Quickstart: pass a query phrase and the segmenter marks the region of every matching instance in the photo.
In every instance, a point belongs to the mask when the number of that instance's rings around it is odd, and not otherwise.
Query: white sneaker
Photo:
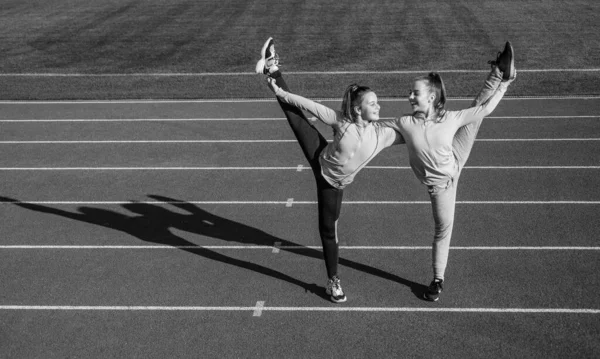
[[[279,64],[279,55],[275,52],[273,39],[270,37],[265,43],[261,51],[261,59],[257,62],[255,70],[256,74],[269,74],[269,69]]]
[[[345,302],[347,298],[344,293],[341,286],[340,279],[336,276],[335,276],[328,280],[326,287],[326,294],[329,295],[331,300],[336,303],[340,303]]]

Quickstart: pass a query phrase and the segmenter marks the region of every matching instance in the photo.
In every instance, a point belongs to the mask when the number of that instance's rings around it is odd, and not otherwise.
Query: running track
[[[3,238],[0,248],[0,348],[5,358],[124,357],[236,357],[265,358],[350,357],[599,357],[600,305],[594,290],[600,286],[598,233],[600,209],[600,98],[558,98],[505,99],[491,117],[485,120],[459,188],[456,222],[445,290],[439,303],[421,301],[419,295],[431,278],[430,247],[433,227],[426,189],[415,180],[402,145],[383,151],[347,190],[339,226],[342,283],[350,300],[338,306],[324,298],[324,268],[319,247],[313,178],[275,101],[0,102],[0,164]],[[381,100],[383,118],[407,112],[404,101]],[[468,107],[467,99],[453,99],[450,108]],[[337,101],[323,100],[326,105],[338,107]]]

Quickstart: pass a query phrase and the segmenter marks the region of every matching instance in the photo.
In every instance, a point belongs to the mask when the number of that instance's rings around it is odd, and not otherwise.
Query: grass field
[[[105,99],[128,98],[258,98],[271,96],[262,81],[251,73],[264,39],[273,35],[282,58],[283,70],[294,73],[288,82],[296,91],[310,97],[339,97],[346,85],[356,81],[370,85],[382,96],[404,96],[409,81],[419,73],[434,70],[443,72],[451,96],[471,96],[479,88],[487,63],[508,39],[515,47],[519,78],[508,95],[575,95],[600,94],[600,3],[593,1],[437,1],[287,1],[283,2],[249,1],[124,0],[120,1],[21,1],[4,1],[0,15],[0,66],[1,70],[0,99]],[[327,74],[333,71],[351,72],[346,74]]]

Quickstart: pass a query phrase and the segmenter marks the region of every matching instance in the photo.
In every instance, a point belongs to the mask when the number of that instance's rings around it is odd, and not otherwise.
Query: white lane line
[[[313,170],[308,166],[299,165],[296,167],[0,167],[0,171],[194,171],[199,170],[220,171],[237,170],[241,171],[254,170],[293,170],[300,172],[303,170]],[[600,169],[600,166],[465,166],[464,169],[566,169],[570,170],[577,169]],[[364,169],[379,169],[402,170],[410,170],[410,166],[365,166]]]
[[[110,205],[135,204],[200,204],[205,205],[209,204],[213,205],[287,205],[290,201],[15,201],[0,201],[0,204],[45,204],[68,205]],[[456,201],[456,204],[532,204],[538,205],[551,204],[600,204],[600,201]],[[352,204],[364,205],[362,204],[385,205],[431,204],[431,201],[343,201],[343,204],[354,205]],[[317,204],[317,201],[293,201],[293,205],[310,205]]]
[[[237,98],[229,99],[225,98],[217,99],[142,99],[120,100],[0,100],[0,104],[13,105],[62,105],[69,104],[78,105],[101,104],[165,104],[198,103],[245,103],[268,102],[277,102],[273,96],[268,98]],[[519,101],[524,100],[528,101],[533,100],[593,100],[600,99],[600,95],[569,95],[565,96],[558,95],[550,96],[504,96],[502,101],[513,100]],[[407,97],[390,97],[388,98],[379,98],[378,102],[407,102]],[[449,97],[446,101],[473,101],[473,97]],[[333,101],[340,102],[341,98],[333,98],[313,98],[314,101]]]
[[[89,123],[100,122],[200,122],[217,121],[215,122],[224,121],[284,121],[286,118],[179,118],[175,119],[171,118],[150,118],[128,119],[98,119],[94,118],[92,119],[4,119],[0,120],[0,123],[35,123],[42,122],[40,123],[65,122],[85,122]]]
[[[61,250],[66,249],[78,249],[82,250],[95,249],[129,249],[144,250],[148,249],[155,250],[188,249],[217,249],[240,250],[270,250],[274,253],[279,253],[280,250],[299,250],[312,249],[321,250],[322,246],[287,246],[281,245],[281,242],[275,242],[273,246],[263,245],[200,245],[196,246],[192,245],[186,246],[150,245],[0,245],[0,249],[10,250],[19,249],[30,249],[34,250],[45,249]],[[488,246],[451,246],[450,250],[465,250],[469,251],[474,250],[497,251],[600,251],[600,247],[586,246],[543,246],[539,247],[533,246],[500,246],[496,247]],[[431,246],[339,246],[339,249],[348,250],[431,250]]]
[[[0,141],[0,144],[149,144],[179,144],[202,143],[297,143],[297,140],[283,140],[278,140],[32,140],[26,141],[16,140]],[[476,142],[537,142],[552,141],[556,142],[561,141],[600,141],[600,138],[533,138],[529,139],[511,138],[506,139],[475,139]],[[328,142],[332,142],[330,139]]]
[[[556,116],[552,115],[554,116],[487,116],[486,119],[577,119],[596,118],[600,118],[600,115],[570,115]]]
[[[40,141],[0,141],[0,144],[116,144],[114,143],[129,144],[154,143],[165,143],[169,144],[174,143],[178,144],[181,143],[185,144],[186,143],[288,143],[297,142],[297,140],[74,140],[56,141],[42,140]]]
[[[217,306],[73,306],[13,305],[0,305],[0,310],[15,310],[25,311],[29,310],[62,311],[252,311],[256,317],[257,310],[261,315],[264,311],[282,312],[393,312],[424,312],[469,313],[511,313],[534,314],[600,314],[600,309],[592,308],[463,308],[449,307],[445,308],[435,307],[349,307],[339,306],[317,307],[265,307],[263,302],[258,301],[256,306],[249,307],[237,306],[225,306],[221,307]]]
[[[134,171],[138,170],[149,171],[159,171],[164,170],[168,171],[175,170],[247,170],[295,170],[300,172],[302,168],[300,164],[298,167],[0,167],[0,171],[76,171],[91,171],[95,170],[104,171],[108,170],[111,171]],[[306,169],[310,170],[310,166]]]
[[[600,138],[541,138],[523,139],[516,138],[512,139],[476,139],[476,141],[483,142],[489,142],[491,141],[496,142],[508,142],[531,141],[599,141],[600,139]]]
[[[1,73],[0,77],[200,77],[223,76],[256,76],[255,72],[157,72],[151,72],[147,73]],[[383,75],[406,74],[422,74],[432,71],[429,69],[413,69],[409,70],[400,70],[378,71],[369,70],[339,71],[287,71],[285,75],[347,75],[362,74]],[[555,68],[543,69],[531,68],[529,69],[519,69],[519,72],[524,73],[578,72],[600,72],[600,68]],[[490,70],[458,69],[441,69],[435,71],[439,73],[488,73]]]
[[[86,123],[105,122],[185,122],[217,122],[240,121],[285,121],[286,119],[282,117],[277,118],[149,118],[127,119],[102,119],[98,118],[82,119],[0,119],[0,123],[57,123],[82,122]],[[489,116],[485,119],[517,119],[521,120],[532,119],[577,119],[600,118],[600,115],[566,115],[564,116]],[[381,119],[386,120],[393,119],[393,117],[381,117]]]
[[[256,307],[247,307],[225,306],[220,307],[216,306],[56,306],[14,305],[0,305],[0,310],[52,310],[56,311],[67,310],[98,311],[254,311]]]

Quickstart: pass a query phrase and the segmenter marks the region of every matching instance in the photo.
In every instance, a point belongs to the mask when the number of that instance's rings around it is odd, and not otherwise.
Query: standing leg
[[[341,210],[343,194],[343,189],[338,189],[331,186],[322,178],[317,180],[318,202],[319,230],[322,243],[323,252],[328,279],[326,291],[333,301],[337,303],[346,301],[346,297],[342,289],[338,275],[339,249],[339,245],[337,235],[337,225]]]
[[[319,230],[323,246],[323,250],[325,259],[328,278],[331,278],[337,275],[339,252],[338,247],[337,228],[337,224],[340,214],[343,195],[343,189],[337,189],[330,186],[326,183],[318,183],[318,202],[319,224]]]
[[[435,226],[435,230],[432,255],[434,276],[435,279],[444,280],[444,276],[449,254],[449,250],[454,221],[456,196],[457,190],[457,178],[449,184],[448,188],[430,191],[430,196]]]
[[[438,186],[429,186],[429,192],[435,226],[435,230],[434,239],[432,245],[432,259],[434,279],[425,294],[424,298],[431,301],[437,301],[443,288],[442,285],[448,261],[450,245],[454,221],[456,197],[458,178],[449,182],[447,188],[443,188]]]

